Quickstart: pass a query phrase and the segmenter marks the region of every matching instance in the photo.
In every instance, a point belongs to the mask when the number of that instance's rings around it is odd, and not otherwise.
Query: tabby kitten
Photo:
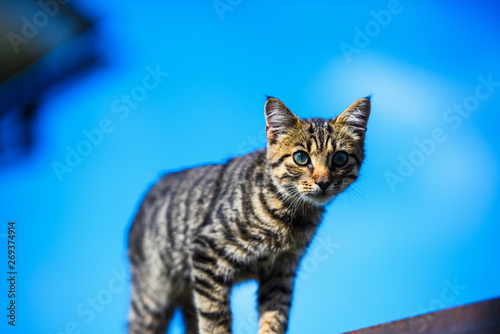
[[[133,222],[129,236],[129,253],[132,269],[132,299],[129,317],[129,333],[164,333],[175,308],[179,307],[183,313],[187,333],[231,333],[232,320],[229,299],[232,285],[243,280],[254,279],[258,282],[259,333],[286,333],[294,279],[298,265],[321,220],[325,205],[357,179],[364,156],[364,138],[370,110],[370,98],[360,99],[334,119],[299,119],[278,99],[269,97],[265,105],[267,147],[218,165],[208,165],[165,175],[147,193]]]

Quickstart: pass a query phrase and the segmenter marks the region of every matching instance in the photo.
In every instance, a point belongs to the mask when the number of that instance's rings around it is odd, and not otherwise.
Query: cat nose
[[[321,190],[325,191],[331,184],[331,182],[329,181],[319,181],[315,183],[321,188]]]

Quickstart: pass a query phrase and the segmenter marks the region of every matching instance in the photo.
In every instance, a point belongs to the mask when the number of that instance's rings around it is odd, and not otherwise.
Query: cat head
[[[370,98],[364,98],[357,101],[338,116],[331,119],[312,118],[308,119],[301,119],[294,114],[278,99],[269,97],[265,105],[267,145],[267,159],[273,178],[279,189],[281,194],[292,200],[298,198],[305,202],[318,206],[323,206],[344,190],[357,179],[364,156],[364,141],[370,110]]]

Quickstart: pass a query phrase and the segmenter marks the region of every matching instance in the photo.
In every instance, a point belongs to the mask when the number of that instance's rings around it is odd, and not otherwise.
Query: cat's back
[[[170,200],[170,203],[180,205],[185,202],[192,206],[194,200],[205,203],[212,201],[223,191],[235,186],[245,178],[245,173],[249,167],[255,167],[255,165],[263,165],[262,161],[265,156],[265,150],[259,150],[245,155],[233,158],[222,164],[210,164],[182,170],[177,172],[165,174],[150,191],[147,195],[158,199],[162,202]]]
[[[188,208],[190,212],[198,211],[203,207],[203,203],[209,201],[216,195],[217,185],[227,164],[210,164],[186,169],[176,172],[165,174],[153,185],[146,195],[140,209],[156,211],[163,210],[165,214],[162,218],[168,219],[185,218],[180,216],[184,216]]]
[[[134,221],[132,229],[143,230],[154,230],[154,234],[159,237],[167,237],[172,244],[177,244],[173,237],[184,238],[189,234],[189,230],[195,230],[206,218],[216,202],[222,195],[226,195],[240,184],[245,181],[245,175],[249,169],[253,170],[258,165],[262,165],[261,161],[265,156],[265,150],[259,150],[248,154],[234,158],[222,164],[211,164],[187,169],[163,175],[156,184],[151,187],[144,198]]]
[[[208,165],[200,166],[186,169],[176,172],[165,174],[160,179],[150,191],[159,195],[161,200],[165,200],[171,197],[176,199],[174,202],[185,199],[187,197],[198,197],[203,189],[207,190],[207,195],[214,188],[221,173],[225,168],[225,164],[210,164]]]

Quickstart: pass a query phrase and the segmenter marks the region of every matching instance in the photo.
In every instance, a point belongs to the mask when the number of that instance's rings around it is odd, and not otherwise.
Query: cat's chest
[[[247,257],[247,262],[242,262],[234,267],[234,278],[236,283],[254,279],[258,280],[260,272],[269,268],[277,265],[281,265],[282,257],[279,253],[269,256],[262,256],[259,258]],[[299,254],[293,256],[299,258],[301,258]]]
[[[302,237],[301,242],[293,243],[288,243],[278,248],[271,246],[265,246],[264,242],[257,251],[254,250],[240,253],[236,252],[229,252],[227,260],[232,263],[234,270],[234,276],[237,282],[244,281],[250,279],[257,279],[259,273],[263,270],[267,270],[272,267],[279,266],[291,260],[294,261],[299,261],[303,255],[310,241],[311,237]]]

